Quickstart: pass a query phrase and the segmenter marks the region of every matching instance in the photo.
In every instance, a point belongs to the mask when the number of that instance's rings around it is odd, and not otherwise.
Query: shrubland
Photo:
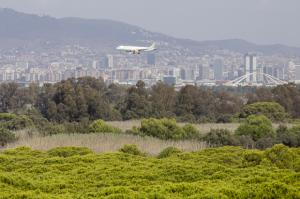
[[[105,121],[101,120],[96,120],[90,124],[89,127],[89,132],[92,133],[120,133],[123,131],[120,129],[107,124]]]
[[[243,198],[247,199],[256,198],[300,198],[299,188],[300,154],[299,148],[289,148],[283,145],[276,145],[266,151],[248,150],[237,147],[212,148],[196,152],[183,152],[173,149],[166,149],[164,158],[140,155],[137,148],[132,146],[126,146],[118,152],[101,154],[96,154],[85,148],[58,148],[47,151],[37,151],[23,147],[0,152],[0,183],[1,191],[0,198],[131,198]]]
[[[0,84],[0,126],[6,133],[1,133],[3,146],[15,139],[7,139],[16,131],[27,129],[32,129],[42,136],[62,134],[115,133],[124,133],[126,129],[120,129],[111,125],[106,121],[129,120],[142,120],[141,125],[126,132],[141,136],[149,136],[165,140],[195,140],[205,141],[214,146],[220,146],[229,145],[263,149],[279,143],[294,147],[299,146],[299,129],[297,125],[293,128],[283,128],[284,124],[277,129],[272,126],[272,122],[293,122],[300,117],[299,101],[300,87],[294,84],[283,85],[272,88],[227,88],[219,87],[211,88],[188,85],[179,90],[160,82],[149,88],[141,80],[134,86],[123,86],[115,84],[106,85],[103,80],[89,77],[75,79],[73,78],[53,84],[46,84],[41,87],[32,83],[27,89],[14,83],[6,83]],[[240,126],[236,131],[232,132],[227,129],[217,129],[213,127],[207,135],[195,128],[195,123],[212,122],[231,122],[234,121],[239,122]],[[177,122],[185,122],[184,126],[178,124]]]
[[[284,125],[279,125],[275,130],[273,126],[270,119],[263,115],[251,115],[246,118],[234,132],[230,132],[229,130],[225,129],[211,129],[211,131],[202,137],[201,140],[207,142],[210,146],[214,147],[219,146],[241,146],[245,148],[251,148],[264,149],[272,147],[275,144],[283,144],[287,146],[294,147],[300,147],[300,126],[296,125],[290,128]]]
[[[178,125],[175,119],[169,119],[165,118],[161,119],[149,118],[151,119],[143,119],[141,122],[141,126],[139,127],[133,127],[133,129],[127,132],[133,134],[145,136],[150,136],[155,137],[166,140],[171,139],[175,140],[194,139],[198,137],[199,137],[199,132],[194,126],[190,124],[186,124],[182,127]]]

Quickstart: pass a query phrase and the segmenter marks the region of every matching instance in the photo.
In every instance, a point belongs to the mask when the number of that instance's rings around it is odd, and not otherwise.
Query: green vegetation
[[[217,147],[220,146],[237,146],[240,144],[238,139],[233,135],[233,133],[228,130],[224,129],[211,129],[211,131],[202,138],[205,141],[211,146]]]
[[[245,148],[251,148],[264,149],[272,147],[275,144],[283,144],[290,147],[300,147],[300,126],[294,126],[289,129],[286,125],[279,125],[276,131],[272,126],[271,121],[266,117],[262,115],[251,115],[246,118],[234,132],[232,132],[226,129],[211,129],[211,131],[203,136],[202,136],[201,140],[207,142],[210,146],[214,147],[223,146],[241,146]]]
[[[92,154],[92,151],[90,149],[82,147],[81,148],[77,147],[61,147],[53,149],[52,149],[48,151],[49,156],[56,157],[69,157],[77,155],[83,155]]]
[[[146,154],[140,151],[136,145],[124,145],[119,151],[124,153],[134,155],[145,156]]]
[[[289,129],[285,126],[284,125],[280,125],[276,131],[277,143],[281,143],[287,146],[294,147],[300,147],[300,126],[298,125],[293,127]]]
[[[16,139],[15,135],[10,131],[4,128],[0,127],[0,148],[2,145],[2,147],[6,145],[7,143],[15,141]]]
[[[0,113],[0,126],[9,130],[18,130],[26,128],[29,128],[33,126],[33,122],[32,121],[28,116],[24,115],[18,115],[10,113]]]
[[[182,153],[183,151],[174,147],[168,147],[166,148],[159,153],[158,158],[166,158],[172,156],[172,155]]]
[[[221,87],[211,88],[188,85],[182,88],[178,91],[173,87],[160,82],[150,88],[146,87],[144,82],[140,81],[135,85],[129,87],[113,84],[107,86],[102,79],[97,79],[90,77],[84,77],[76,79],[73,78],[59,82],[55,84],[46,84],[40,88],[37,84],[32,84],[27,88],[21,87],[15,83],[4,83],[0,84],[0,112],[9,113],[27,114],[26,111],[31,110],[36,110],[41,116],[49,121],[58,123],[92,121],[99,119],[107,121],[118,120],[126,120],[148,118],[176,118],[176,120],[186,122],[231,122],[235,115],[245,118],[253,114],[262,114],[274,121],[282,121],[289,118],[296,119],[300,117],[300,88],[293,84],[284,85],[273,88],[225,88]]]
[[[250,115],[250,116],[246,118],[245,122],[239,126],[235,133],[238,135],[242,135],[251,137],[254,141],[256,141],[264,137],[272,137],[274,136],[274,132],[271,121],[265,116],[263,115],[257,115],[259,116],[254,115]]]
[[[125,153],[95,154],[85,149],[77,148],[60,148],[45,152],[32,150],[28,148],[19,148],[5,151],[0,153],[0,183],[1,191],[0,198],[93,198],[179,198],[238,198],[242,199],[261,198],[269,199],[276,198],[300,198],[299,174],[300,170],[300,149],[286,147],[282,145],[277,145],[266,151],[246,150],[235,147],[230,147],[210,149],[192,153],[181,153],[160,159],[153,157],[146,157]]]
[[[204,140],[212,146],[237,145],[247,148],[253,148],[264,149],[280,143],[293,147],[299,146],[299,126],[292,129],[285,128],[273,129],[270,122],[265,117],[269,118],[272,122],[292,121],[300,117],[300,87],[293,84],[284,85],[273,88],[228,88],[218,87],[212,88],[187,85],[179,90],[160,82],[148,89],[144,82],[140,81],[134,86],[124,86],[113,84],[107,86],[102,80],[89,77],[75,79],[73,78],[53,84],[46,84],[40,87],[34,83],[25,88],[13,83],[6,83],[0,84],[0,127],[13,132],[2,133],[2,137],[8,137],[17,131],[28,128],[42,136],[68,133],[66,134],[109,133],[119,133],[126,130],[110,126],[103,121],[116,121],[136,119],[143,119],[141,127],[134,128],[127,132],[137,135],[154,137],[166,140],[182,140],[191,139],[195,141]],[[243,122],[235,133],[224,130],[212,130],[207,136],[201,135],[193,125],[189,124],[182,126],[176,123],[176,121],[192,123],[211,122],[225,123],[235,121]],[[2,145],[8,143],[3,141]]]
[[[242,118],[246,118],[251,115],[263,115],[267,117],[271,120],[277,122],[282,122],[287,119],[288,116],[283,107],[279,104],[275,102],[259,102],[255,103],[244,106],[241,112],[241,116]]]
[[[93,122],[92,122],[89,127],[89,132],[94,133],[121,133],[122,130],[118,128],[111,126],[105,123],[105,121],[101,120],[97,120]]]
[[[185,126],[181,127],[177,124],[175,119],[159,119],[149,118],[151,119],[146,119],[142,120],[140,128],[134,128],[133,131],[136,134],[155,137],[166,140],[171,139],[177,140],[182,139],[191,139],[196,138],[200,135],[198,131],[195,127],[190,124],[186,124]]]

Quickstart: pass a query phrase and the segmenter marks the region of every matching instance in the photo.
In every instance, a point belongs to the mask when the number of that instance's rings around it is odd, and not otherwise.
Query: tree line
[[[15,83],[4,83],[0,84],[0,112],[9,113],[23,113],[29,109],[34,109],[45,118],[50,121],[59,123],[72,122],[92,121],[97,119],[110,120],[126,120],[146,118],[175,118],[179,121],[194,122],[229,122],[235,117],[244,117],[247,112],[260,111],[261,107],[268,107],[266,111],[271,113],[275,112],[281,117],[300,118],[300,88],[294,84],[283,85],[272,88],[251,88],[247,87],[229,88],[211,88],[188,85],[177,91],[174,87],[159,82],[150,88],[146,88],[145,83],[139,80],[135,86],[124,86],[116,84],[106,85],[102,79],[97,79],[89,77],[74,79],[74,78],[62,81],[55,84],[46,84],[40,87],[36,84],[32,84],[28,87],[22,87]],[[257,107],[249,107],[249,105],[258,102],[270,102]],[[276,103],[280,106],[273,105],[269,103]],[[276,119],[279,116],[271,116]]]

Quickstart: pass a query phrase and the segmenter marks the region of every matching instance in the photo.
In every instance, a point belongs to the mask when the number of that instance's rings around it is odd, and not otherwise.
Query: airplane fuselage
[[[149,47],[133,46],[119,46],[115,49],[122,51],[128,52],[134,54],[140,54],[142,52],[147,52],[156,50],[155,45],[156,44],[153,44]]]

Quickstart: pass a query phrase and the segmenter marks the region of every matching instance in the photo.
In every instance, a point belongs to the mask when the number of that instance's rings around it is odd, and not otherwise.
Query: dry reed
[[[115,152],[126,144],[134,144],[138,146],[142,151],[152,155],[156,155],[165,148],[171,146],[176,147],[185,151],[196,151],[201,150],[207,147],[206,143],[197,141],[185,140],[187,141],[170,141],[160,140],[155,138],[149,137],[143,137],[131,135],[123,134],[60,134],[56,135],[43,137],[41,136],[23,136],[19,137],[18,141],[11,143],[6,146],[6,149],[24,146],[39,150],[47,150],[58,147],[71,146],[83,147],[87,147],[94,151],[98,153],[109,152]]]

